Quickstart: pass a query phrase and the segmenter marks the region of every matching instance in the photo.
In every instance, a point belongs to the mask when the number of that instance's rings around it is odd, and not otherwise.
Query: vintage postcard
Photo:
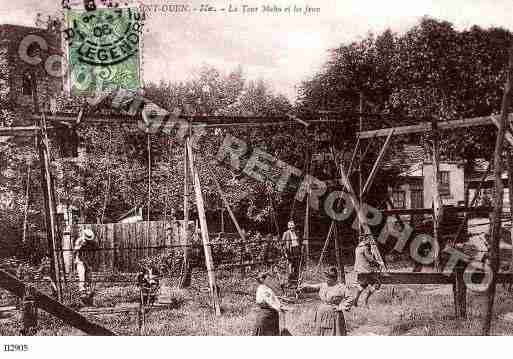
[[[513,336],[513,211],[512,92],[513,68],[513,4],[505,1],[291,1],[52,0],[2,1],[0,15],[0,335],[21,339],[1,342],[3,352],[30,351],[28,336],[164,336]]]

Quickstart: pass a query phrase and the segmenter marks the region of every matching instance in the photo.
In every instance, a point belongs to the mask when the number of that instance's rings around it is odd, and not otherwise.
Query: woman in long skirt
[[[279,336],[279,313],[284,311],[285,307],[280,302],[272,290],[269,282],[270,278],[269,273],[261,273],[257,279],[259,283],[256,293],[255,327],[253,336]]]
[[[316,330],[316,335],[323,336],[343,336],[347,335],[345,320],[343,312],[350,310],[353,301],[353,297],[349,289],[346,285],[338,282],[338,272],[335,267],[331,267],[326,273],[326,282],[315,284],[304,284],[298,290],[308,289],[319,292],[319,296],[321,300],[316,312],[314,319]]]

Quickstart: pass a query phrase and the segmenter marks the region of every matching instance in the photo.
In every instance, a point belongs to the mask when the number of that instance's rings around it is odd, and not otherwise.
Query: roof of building
[[[416,145],[409,145],[407,144],[403,146],[402,151],[395,153],[393,158],[389,158],[385,160],[382,167],[388,169],[393,168],[397,168],[401,170],[401,175],[406,176],[412,177],[422,175],[416,172],[423,169],[421,164],[425,158],[425,152],[422,146]]]
[[[124,213],[117,218],[117,221],[120,221],[124,219],[129,217],[141,215],[141,207],[133,207],[128,211]]]

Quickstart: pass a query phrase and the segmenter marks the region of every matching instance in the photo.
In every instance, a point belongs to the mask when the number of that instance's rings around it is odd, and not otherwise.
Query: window
[[[406,207],[405,200],[405,191],[396,190],[395,192],[394,190],[392,197],[394,209],[403,209]]]
[[[440,171],[440,188],[439,186],[440,195],[445,197],[450,196],[451,192],[450,191],[450,171]]]
[[[414,208],[423,208],[423,191],[421,190],[416,189],[411,191],[411,207]]]

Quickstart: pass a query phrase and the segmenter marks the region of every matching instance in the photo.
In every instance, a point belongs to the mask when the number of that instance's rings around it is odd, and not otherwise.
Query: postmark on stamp
[[[144,14],[139,12],[136,8],[105,8],[92,11],[84,11],[71,9],[66,11],[66,19],[67,27],[62,34],[68,45],[68,51],[67,56],[69,72],[69,87],[72,95],[90,95],[94,93],[116,88],[135,90],[141,86],[141,60],[140,56],[141,46],[141,40],[144,24]]]

